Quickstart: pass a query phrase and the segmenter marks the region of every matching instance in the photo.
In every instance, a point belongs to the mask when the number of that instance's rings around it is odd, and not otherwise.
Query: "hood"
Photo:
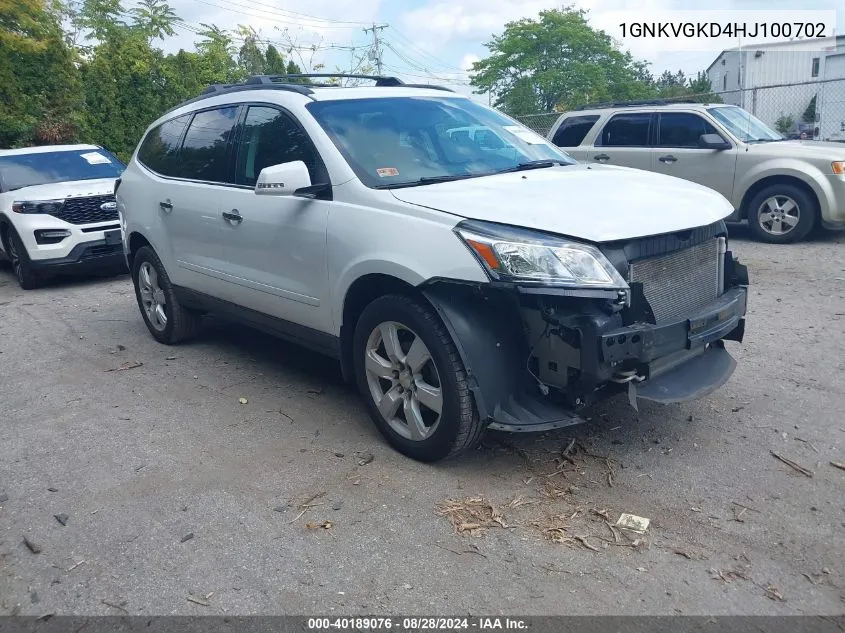
[[[779,158],[795,158],[804,159],[817,158],[831,161],[845,160],[845,143],[830,142],[807,140],[790,140],[761,143],[747,144],[747,154],[752,155]]]
[[[392,189],[393,196],[402,201],[468,218],[530,228],[595,242],[605,242],[668,233],[708,225],[726,217],[733,212],[732,205],[719,193],[688,181],[655,173],[621,167],[580,164],[519,172],[413,187]]]
[[[113,194],[116,178],[98,179],[62,182],[25,187],[11,191],[6,194],[16,200],[46,200],[105,195]]]

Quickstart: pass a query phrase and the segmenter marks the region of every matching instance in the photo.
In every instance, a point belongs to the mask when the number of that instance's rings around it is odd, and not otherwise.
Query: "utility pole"
[[[369,58],[375,63],[378,75],[382,76],[382,51],[379,39],[379,32],[389,26],[388,24],[382,24],[378,25],[374,23],[371,27],[364,28],[363,31],[366,33],[371,32],[373,40],[369,54]]]

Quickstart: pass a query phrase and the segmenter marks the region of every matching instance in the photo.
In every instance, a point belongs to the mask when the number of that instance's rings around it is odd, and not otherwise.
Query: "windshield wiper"
[[[497,174],[539,169],[552,167],[556,165],[567,165],[568,163],[559,160],[549,159],[539,159],[520,163],[516,166],[498,171],[493,173]]]
[[[486,174],[456,174],[451,175],[429,176],[422,177],[415,181],[392,184],[387,184],[377,187],[384,189],[402,188],[426,185],[430,184],[460,180],[481,176]]]

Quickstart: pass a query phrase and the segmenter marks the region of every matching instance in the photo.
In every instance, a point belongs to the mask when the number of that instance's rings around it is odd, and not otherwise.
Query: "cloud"
[[[414,32],[420,42],[436,43],[441,45],[458,38],[486,41],[492,34],[500,32],[506,23],[524,17],[534,17],[542,10],[559,6],[559,2],[552,0],[454,0],[450,2],[436,1],[417,9],[404,14],[401,18],[403,28]]]

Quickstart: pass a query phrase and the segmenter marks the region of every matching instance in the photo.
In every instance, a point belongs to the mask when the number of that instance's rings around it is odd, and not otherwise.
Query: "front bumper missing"
[[[741,340],[744,333],[744,318],[747,304],[747,290],[743,287],[736,287],[729,290],[701,311],[687,318],[659,325],[640,323],[601,334],[598,338],[601,362],[611,363],[634,359],[643,363],[650,363],[680,350],[692,350],[722,339]]]
[[[622,327],[620,319],[573,311],[571,323],[579,335],[578,352],[582,384],[586,385],[582,398],[576,401],[581,406],[627,390],[634,407],[639,399],[668,403],[682,402],[703,397],[722,386],[734,371],[736,364],[724,348],[723,340],[742,341],[748,290],[743,286],[734,286],[698,313],[671,323],[637,323]],[[520,316],[519,293],[448,283],[433,283],[422,290],[437,311],[458,346],[481,417],[489,421],[489,429],[514,432],[535,432],[561,428],[583,422],[571,401],[562,403],[540,393],[536,380],[526,372],[526,361],[531,353],[525,338],[516,333],[524,331]],[[624,384],[613,380],[622,368],[634,368],[631,381]]]

